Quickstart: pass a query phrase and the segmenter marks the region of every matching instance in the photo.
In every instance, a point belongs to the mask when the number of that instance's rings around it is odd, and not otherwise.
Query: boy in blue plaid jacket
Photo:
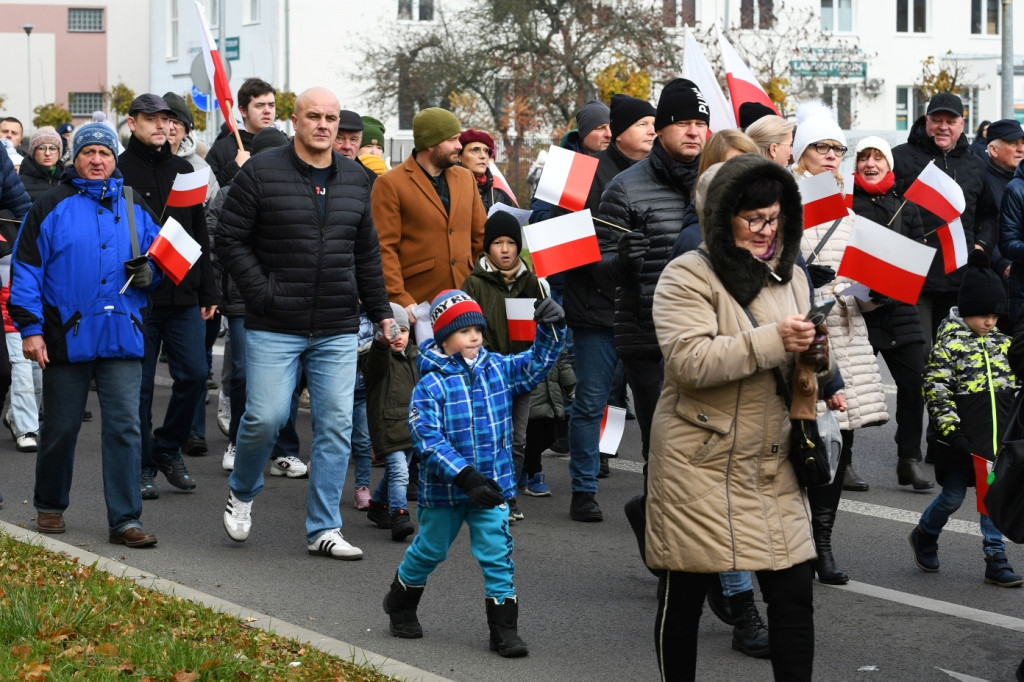
[[[545,378],[561,352],[565,337],[564,311],[550,298],[540,301],[535,308],[536,338],[530,350],[514,355],[493,354],[482,347],[482,334],[486,324],[480,306],[464,292],[450,289],[436,296],[430,313],[435,338],[421,342],[419,361],[420,377],[410,401],[409,424],[414,449],[421,460],[418,508],[419,532],[405,554],[384,602],[392,635],[404,638],[423,637],[415,612],[429,575],[444,559],[464,523],[470,526],[471,550],[483,569],[490,648],[505,657],[524,656],[529,652],[517,633],[518,605],[514,585],[513,539],[509,533],[506,500],[516,495],[512,450],[511,406],[514,395],[528,393]]]

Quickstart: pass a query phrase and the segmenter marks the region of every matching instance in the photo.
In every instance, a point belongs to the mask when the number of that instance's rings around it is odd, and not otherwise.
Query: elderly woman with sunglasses
[[[37,201],[40,196],[51,188],[59,184],[64,165],[61,160],[62,152],[62,138],[52,126],[45,126],[36,131],[31,137],[29,146],[30,154],[24,158],[19,170],[19,174],[23,183],[33,202]]]
[[[469,129],[461,133],[459,140],[463,148],[459,153],[459,163],[473,173],[486,211],[497,203],[503,203],[510,206],[516,206],[515,201],[502,189],[494,186],[494,179],[489,166],[491,161],[495,156],[495,143],[492,137],[484,131]]]
[[[835,411],[840,424],[843,443],[839,466],[833,484],[808,490],[814,536],[818,556],[814,569],[823,584],[846,584],[850,577],[837,566],[832,552],[831,538],[846,469],[852,458],[853,429],[882,424],[889,420],[880,375],[859,299],[841,292],[851,281],[841,277],[814,289],[814,300],[836,299],[836,304],[826,319],[832,356],[844,383],[844,389],[826,400],[826,407]],[[824,173],[830,174],[842,188],[843,183],[839,174],[840,162],[848,150],[845,137],[830,108],[819,102],[808,102],[798,106],[793,151],[796,162],[794,170],[798,180]],[[807,263],[838,269],[855,219],[854,211],[848,210],[845,216],[806,228],[802,234],[801,251]]]

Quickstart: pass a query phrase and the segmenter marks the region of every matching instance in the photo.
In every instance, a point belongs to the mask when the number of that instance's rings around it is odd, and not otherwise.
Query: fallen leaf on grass
[[[11,653],[13,657],[18,658],[26,659],[30,656],[30,646],[16,645],[11,648]]]
[[[110,642],[105,642],[95,646],[95,652],[100,655],[110,657],[114,657],[118,655],[119,650],[117,646]]]
[[[187,672],[183,669],[176,672],[171,678],[172,682],[195,682],[199,677],[199,673]]]

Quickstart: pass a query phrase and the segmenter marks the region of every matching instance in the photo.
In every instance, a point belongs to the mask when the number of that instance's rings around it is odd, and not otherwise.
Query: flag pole
[[[538,283],[540,291],[540,299],[543,300],[548,297],[543,284],[540,282],[540,278],[538,276]],[[551,323],[553,333],[555,341],[559,341],[559,337],[554,323]],[[535,277],[536,277],[535,270],[531,270]]]
[[[603,224],[619,230],[623,232],[629,233],[633,231],[632,230],[602,219],[592,216],[592,220]]]
[[[891,226],[896,217],[902,209],[906,204],[908,200],[904,199],[902,204],[899,207],[890,220],[887,224],[887,226]]]

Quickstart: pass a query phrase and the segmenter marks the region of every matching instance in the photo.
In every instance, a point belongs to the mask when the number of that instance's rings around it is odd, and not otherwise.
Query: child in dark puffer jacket
[[[551,489],[546,483],[542,463],[542,453],[550,447],[555,439],[555,422],[566,418],[566,404],[572,402],[576,385],[576,376],[565,352],[563,352],[554,368],[550,371],[545,380],[535,387],[531,394],[530,414],[526,435],[526,447],[524,468],[526,481],[525,494],[536,497],[551,496]]]

